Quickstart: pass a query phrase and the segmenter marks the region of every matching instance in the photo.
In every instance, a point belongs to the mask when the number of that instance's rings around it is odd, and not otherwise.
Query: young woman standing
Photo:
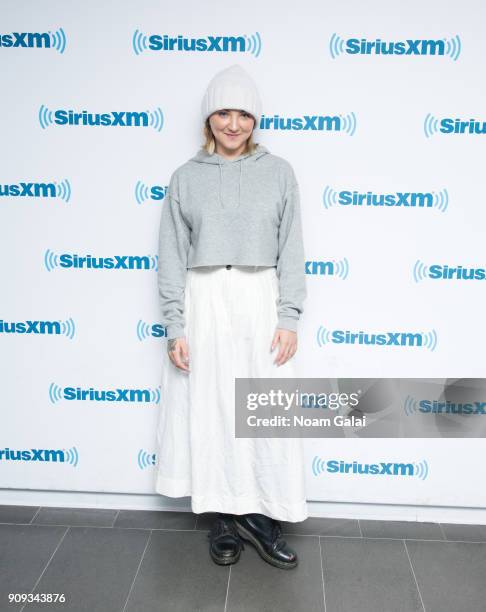
[[[237,562],[245,539],[253,544],[262,558],[274,566],[287,569],[297,566],[297,555],[282,538],[280,520],[295,522],[307,519],[303,443],[301,438],[235,438],[235,377],[296,377],[293,358],[297,348],[297,327],[306,295],[303,244],[298,183],[290,163],[253,141],[253,131],[261,118],[261,101],[255,83],[242,67],[236,64],[214,75],[201,102],[206,142],[199,152],[173,172],[162,209],[159,239],[158,287],[162,312],[167,331],[167,352],[164,356],[160,416],[157,432],[157,493],[172,497],[190,496],[194,513],[217,512],[217,517],[209,533],[211,558],[219,565]]]

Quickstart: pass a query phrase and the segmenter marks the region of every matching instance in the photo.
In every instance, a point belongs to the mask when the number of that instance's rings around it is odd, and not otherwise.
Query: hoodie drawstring
[[[239,182],[238,201],[238,207],[240,204],[241,196],[241,192],[242,174],[242,166],[243,168],[242,160],[240,160],[240,165]]]
[[[220,160],[218,158],[219,172],[220,170],[219,187],[219,200],[221,208],[223,208],[222,199],[222,169]]]
[[[241,197],[242,172],[242,165],[243,160],[238,160],[240,169],[239,174],[238,200],[237,206],[240,207]],[[218,158],[218,163],[220,172],[219,189],[219,197],[220,207],[224,208],[222,200],[222,165],[220,160]]]

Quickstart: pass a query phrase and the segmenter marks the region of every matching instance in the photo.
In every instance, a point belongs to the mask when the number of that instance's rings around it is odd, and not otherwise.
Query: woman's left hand
[[[297,333],[290,330],[277,328],[275,332],[271,347],[271,351],[272,353],[278,342],[280,344],[278,353],[274,363],[279,366],[287,362],[295,353],[297,349]]]

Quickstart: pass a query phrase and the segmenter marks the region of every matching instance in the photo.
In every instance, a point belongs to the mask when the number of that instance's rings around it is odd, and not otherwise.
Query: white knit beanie
[[[255,128],[258,127],[262,111],[262,105],[256,84],[247,72],[238,64],[235,64],[215,74],[209,84],[203,98],[201,108],[203,121],[214,112],[225,108],[230,109],[244,110],[255,117]]]

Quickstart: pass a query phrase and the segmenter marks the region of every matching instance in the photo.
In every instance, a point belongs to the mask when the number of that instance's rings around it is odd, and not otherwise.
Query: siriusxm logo
[[[136,328],[136,334],[139,341],[142,341],[148,338],[152,338],[153,337],[158,338],[166,336],[166,328],[160,324],[151,324],[147,323],[140,319],[137,323]]]
[[[135,188],[135,199],[137,204],[141,204],[148,199],[157,201],[165,198],[168,190],[168,186],[163,186],[157,185],[149,186],[145,185],[142,181],[137,181]]]
[[[14,32],[6,34],[0,34],[0,47],[5,48],[43,48],[54,49],[63,54],[66,46],[66,37],[64,29],[60,28],[54,32],[49,31],[45,32]]]
[[[164,123],[164,118],[162,110],[158,107],[153,111],[110,111],[105,113],[89,112],[85,110],[78,112],[72,110],[58,109],[53,111],[41,104],[38,115],[40,125],[44,129],[52,125],[65,126],[102,127],[133,127],[152,128],[160,132]]]
[[[463,414],[486,415],[486,401],[460,402],[442,401],[425,399],[417,400],[411,396],[407,396],[403,404],[404,412],[408,417],[418,412],[429,414]]]
[[[321,326],[317,330],[317,342],[320,347],[330,344],[345,344],[354,345],[387,346],[414,347],[422,347],[434,351],[437,345],[437,335],[435,331],[427,332],[395,332],[373,333],[367,333],[363,331],[355,332],[348,330],[330,330]]]
[[[75,333],[75,325],[73,319],[71,318],[65,321],[41,321],[37,320],[15,321],[10,322],[0,319],[0,333],[19,334],[63,335],[64,335],[73,340]]]
[[[69,203],[71,196],[71,187],[69,181],[66,179],[57,184],[57,182],[43,183],[31,182],[27,183],[23,182],[15,184],[0,184],[0,197],[17,197],[44,198],[48,197],[53,198],[59,198]]]
[[[428,477],[428,465],[426,460],[410,463],[383,462],[373,463],[364,463],[355,461],[347,462],[343,460],[333,459],[326,461],[315,455],[312,462],[312,472],[314,476],[318,476],[324,473],[335,474],[370,475],[415,477],[424,480]]]
[[[39,449],[13,450],[7,447],[8,448],[0,449],[0,461],[21,461],[32,462],[67,463],[75,467],[78,465],[78,452],[75,446],[69,449]]]
[[[305,273],[311,275],[334,276],[343,280],[347,278],[349,271],[349,264],[347,258],[340,260],[318,261],[305,261]]]
[[[326,210],[334,206],[342,206],[366,208],[437,208],[441,213],[447,210],[449,202],[449,197],[446,189],[438,192],[433,191],[429,192],[407,192],[375,193],[371,191],[362,192],[355,190],[345,190],[337,191],[328,185],[323,189],[322,201],[323,205]]]
[[[427,265],[419,260],[417,260],[414,265],[412,270],[413,278],[416,283],[426,279],[451,280],[486,280],[486,268],[482,267],[473,267],[453,266],[438,264]]]
[[[149,467],[156,465],[156,454],[148,452],[143,449],[140,449],[137,455],[137,462],[139,469],[143,470]]]
[[[262,115],[260,120],[259,127],[262,130],[318,131],[329,131],[344,132],[351,136],[354,135],[356,128],[356,120],[354,112],[347,115],[340,115],[328,116],[316,115],[312,116],[304,115],[301,117],[282,117],[278,115],[271,116]]]
[[[132,47],[135,54],[138,55],[146,51],[181,52],[205,52],[228,53],[226,52],[248,53],[257,57],[261,54],[261,38],[258,32],[249,36],[245,34],[237,36],[210,36],[196,38],[180,35],[176,36],[172,36],[165,34],[155,34],[147,35],[136,29],[132,38]]]
[[[133,402],[160,403],[160,386],[155,389],[118,389],[99,390],[92,387],[88,388],[74,387],[62,387],[52,382],[49,388],[49,398],[52,403],[56,403],[61,400],[76,401],[91,401],[114,402]]]
[[[463,120],[459,118],[448,118],[438,119],[429,113],[425,116],[423,127],[425,135],[428,138],[437,133],[448,134],[465,134],[482,135],[486,134],[486,121],[479,121],[473,118],[467,120]]]
[[[450,39],[445,38],[436,40],[430,39],[410,39],[394,41],[384,41],[379,38],[372,40],[365,38],[352,38],[344,39],[335,33],[333,33],[329,42],[329,48],[330,54],[333,59],[342,54],[355,55],[405,55],[422,56],[426,55],[433,56],[447,56],[456,61],[461,53],[461,41],[458,35]]]
[[[139,256],[115,255],[112,257],[94,257],[91,255],[82,256],[75,254],[64,253],[59,255],[48,249],[47,249],[44,255],[44,263],[47,270],[51,271],[56,268],[93,269],[110,269],[117,270],[121,269],[130,270],[158,270],[158,255],[152,256]]]

